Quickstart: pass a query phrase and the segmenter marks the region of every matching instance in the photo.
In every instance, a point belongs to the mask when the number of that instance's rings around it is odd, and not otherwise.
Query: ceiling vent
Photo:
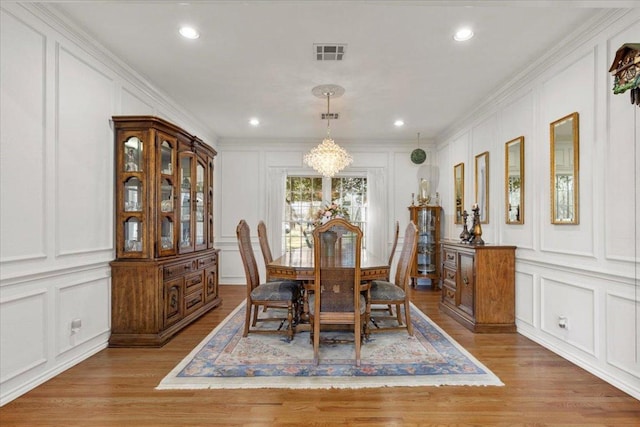
[[[344,55],[346,51],[346,44],[314,44],[314,53],[316,60],[321,61],[339,61],[343,60]]]
[[[321,119],[323,120],[327,120],[327,119],[331,120],[335,120],[339,119],[339,113],[321,113]]]

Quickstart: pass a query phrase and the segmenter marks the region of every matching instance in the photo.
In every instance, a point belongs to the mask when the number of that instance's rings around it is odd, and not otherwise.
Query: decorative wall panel
[[[109,122],[114,104],[113,96],[114,88],[112,79],[84,60],[80,59],[64,48],[59,48],[58,83],[58,137],[56,146],[57,216],[57,254],[62,255],[108,249],[113,248],[113,205],[113,148],[106,142],[112,138]],[[90,234],[80,230],[91,230]]]
[[[46,257],[45,208],[46,155],[45,106],[47,99],[47,90],[45,73],[46,37],[40,32],[3,10],[0,14],[0,95],[0,180],[3,184],[2,199],[0,206],[0,246],[1,262],[29,259]],[[4,183],[11,184],[29,191],[4,191]],[[20,44],[12,43],[16,39],[22,40]]]

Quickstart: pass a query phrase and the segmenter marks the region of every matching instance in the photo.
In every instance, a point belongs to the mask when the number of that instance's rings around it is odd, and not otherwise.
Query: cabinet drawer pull
[[[469,281],[468,277],[464,277],[463,279],[463,283],[466,285],[470,284],[469,283]]]
[[[448,260],[452,260],[454,259],[454,255],[452,254],[447,254],[447,258]]]
[[[455,277],[455,273],[447,272],[447,278],[450,279],[454,279]]]

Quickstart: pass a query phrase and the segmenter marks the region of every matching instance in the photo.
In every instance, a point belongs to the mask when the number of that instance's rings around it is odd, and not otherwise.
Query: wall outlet
[[[563,329],[568,329],[568,318],[565,316],[559,316],[558,319],[558,326]]]
[[[78,333],[82,326],[82,322],[81,319],[77,318],[78,319],[73,319],[71,322],[71,333],[73,334]]]

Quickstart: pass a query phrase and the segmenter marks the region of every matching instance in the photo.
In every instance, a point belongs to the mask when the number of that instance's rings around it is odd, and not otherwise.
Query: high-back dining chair
[[[258,237],[262,255],[264,260],[265,268],[269,263],[273,261],[273,257],[268,240],[266,227],[265,222],[261,220],[258,224],[257,229]],[[270,281],[271,279],[269,276],[267,269],[266,277],[266,281]]]
[[[399,221],[396,221],[395,224],[394,234],[394,238],[390,253],[389,254],[389,258],[388,265],[391,267],[397,246],[399,237],[399,231],[400,227],[399,225]],[[387,277],[387,282],[389,279],[389,277]]]
[[[299,286],[297,282],[291,281],[273,281],[261,283],[253,249],[251,243],[249,227],[245,220],[240,220],[236,232],[240,254],[243,262],[247,283],[247,293],[245,322],[243,336],[247,336],[249,332],[256,333],[282,333],[287,335],[288,340],[293,339],[293,333],[294,315],[299,293]],[[278,307],[286,309],[287,317],[272,317],[266,316],[258,318],[260,306]],[[277,330],[269,329],[256,329],[257,322],[268,322],[279,321],[280,325]],[[287,329],[281,329],[285,322],[287,322]]]
[[[373,332],[384,330],[406,328],[411,337],[413,334],[413,329],[410,317],[410,309],[409,288],[411,265],[417,249],[418,230],[415,224],[412,220],[407,226],[405,230],[403,244],[401,253],[399,257],[396,269],[395,282],[376,280],[372,281],[370,291],[370,305],[376,305],[380,304],[387,305],[395,305],[397,326],[381,327],[374,321],[375,329],[370,330]],[[401,314],[401,306],[404,306],[405,324],[403,325]]]
[[[362,294],[363,290],[368,289],[368,285],[361,285],[361,273],[360,269],[361,259],[362,232],[359,227],[350,223],[346,219],[337,218],[317,227],[313,232],[314,248],[314,261],[315,279],[309,299],[309,311],[314,352],[314,362],[319,365],[319,350],[321,329],[323,325],[348,325],[353,329],[354,337],[356,366],[360,366],[360,353],[363,330],[367,322],[367,303],[365,298]]]

